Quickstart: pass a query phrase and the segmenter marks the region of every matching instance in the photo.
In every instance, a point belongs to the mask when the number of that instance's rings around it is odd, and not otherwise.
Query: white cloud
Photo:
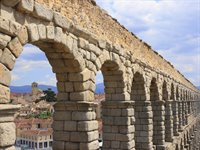
[[[38,54],[42,54],[43,52],[37,47],[31,44],[26,44],[23,48],[23,55],[29,55]]]
[[[47,68],[51,66],[50,65],[48,61],[44,60],[38,60],[40,61],[36,60],[38,61],[34,60],[30,60],[20,59],[22,60],[18,60],[18,62],[16,64],[15,68],[14,68],[16,72],[26,72],[36,69],[41,68],[39,69],[43,68]]]
[[[12,81],[16,81],[21,79],[19,75],[17,74],[12,74]]]
[[[36,81],[40,84],[49,85],[56,86],[57,81],[55,77],[53,75],[53,77],[49,75],[46,75],[44,80],[42,81]]]

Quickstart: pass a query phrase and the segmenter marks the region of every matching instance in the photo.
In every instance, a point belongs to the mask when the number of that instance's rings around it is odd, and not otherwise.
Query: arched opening
[[[189,92],[188,101],[188,113],[190,116],[191,112],[191,104],[192,96],[191,92]]]
[[[130,105],[130,102],[125,101],[127,97],[127,93],[125,91],[125,87],[124,76],[122,68],[116,62],[112,61],[105,61],[102,66],[101,69],[103,75],[105,88],[105,102],[102,103],[103,136],[103,149],[132,149],[134,146],[134,126],[132,121],[131,120],[134,114],[133,105]]]
[[[106,61],[102,66],[101,70],[103,75],[104,80],[105,92],[105,97],[107,101],[118,101],[123,100],[124,90],[125,85],[123,79],[123,71],[121,70],[120,69],[118,64],[114,62],[110,61]]]
[[[167,89],[167,85],[166,81],[163,82],[162,91],[162,98],[165,102],[165,141],[167,142],[171,142],[172,140],[173,131],[172,128],[173,128],[172,111],[171,100],[169,100],[169,94]]]
[[[171,87],[171,93],[170,100],[172,100],[172,111],[173,117],[172,115],[173,119],[173,134],[176,136],[180,135],[178,133],[178,107],[176,99],[177,100],[176,98],[174,85],[172,82]]]
[[[142,75],[143,74],[137,73],[134,74],[134,76],[132,84],[132,88],[131,101],[132,99],[135,103],[135,108],[134,106],[135,114],[134,112],[135,118],[135,147],[137,150],[145,148],[151,148],[152,144],[152,142],[147,140],[151,137],[152,137],[153,132],[152,131],[153,126],[151,120],[152,122],[152,112],[150,104],[150,103],[151,102],[146,100],[145,85],[144,79]]]
[[[52,124],[53,120],[54,106],[57,100],[57,90],[56,83],[57,81],[55,75],[52,71],[51,67],[43,51],[37,47],[30,44],[26,44],[23,48],[23,50],[18,59],[16,59],[15,67],[12,71],[12,80],[10,88],[11,90],[11,100],[10,104],[17,105],[15,104],[20,104],[21,106],[17,116],[15,119],[16,131],[16,147],[34,149],[51,149],[53,141],[53,133]],[[41,140],[45,138],[45,141]]]
[[[187,125],[186,124],[186,115],[185,117],[186,112],[184,111],[186,111],[185,107],[186,109],[185,101],[186,97],[185,92],[185,90],[182,90],[182,118],[183,126]]]
[[[96,82],[95,97],[95,102],[97,103],[96,112],[97,119],[98,123],[98,127],[99,139],[99,148],[102,149],[103,143],[103,128],[102,113],[102,102],[106,101],[105,100],[104,84],[104,79],[101,71],[98,71],[96,75]]]
[[[178,104],[177,108],[178,106],[178,131],[180,131],[182,126],[182,122],[181,119],[182,121],[181,112],[181,107],[182,109],[180,101],[180,95],[178,86],[176,86],[176,100]]]
[[[157,145],[156,146],[160,145],[164,145],[165,141],[165,134],[163,133],[164,131],[164,116],[163,118],[164,112],[164,103],[159,98],[158,86],[157,85],[156,78],[153,78],[151,82],[150,89],[150,100],[152,104],[153,116],[153,145]]]
[[[163,82],[162,91],[162,97],[163,95],[162,99],[165,101],[169,100],[168,99],[168,93],[167,88],[166,81]]]
[[[34,45],[40,48],[45,54],[51,66],[53,71],[56,75],[58,92],[57,96],[58,102],[54,106],[55,111],[53,117],[53,149],[67,149],[72,147],[76,149],[84,149],[88,147],[88,145],[92,145],[96,148],[99,148],[98,141],[98,122],[96,121],[95,104],[90,102],[94,100],[94,89],[95,85],[94,72],[86,68],[85,61],[79,51],[78,39],[70,34],[66,34],[61,28],[52,26],[45,26],[41,24],[37,25],[32,23],[33,24],[28,25],[28,31],[26,34],[26,42],[21,43],[18,37],[13,38],[8,45],[8,49],[13,53],[15,58],[19,57],[20,54],[25,43],[29,43]],[[2,76],[0,83],[4,80],[4,85],[6,85],[7,95],[10,94],[8,89],[10,77],[10,72],[13,68],[14,63],[2,62],[0,66],[7,70],[8,77],[0,73],[0,76]],[[5,60],[10,62],[14,57],[6,57]],[[15,129],[13,125],[11,125],[12,131],[8,134],[12,135]],[[15,144],[11,140],[8,146]],[[23,30],[27,31],[27,29],[24,25]],[[95,125],[91,127],[91,124]],[[89,125],[91,128],[88,128]]]

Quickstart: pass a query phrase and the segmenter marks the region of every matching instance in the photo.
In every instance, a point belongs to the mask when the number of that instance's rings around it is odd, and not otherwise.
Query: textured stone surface
[[[15,142],[16,135],[15,134],[15,124],[13,123],[0,123],[0,140],[1,138],[0,143],[0,147],[3,147],[13,145]]]
[[[4,86],[0,84],[0,101],[1,105],[3,103],[9,103],[10,101],[10,89],[9,88]]]
[[[11,37],[4,34],[0,33],[0,49],[2,49],[6,47],[8,43],[11,39]]]
[[[20,0],[8,0],[10,1],[6,0],[2,0],[3,4],[7,6],[13,7],[14,6],[20,2]]]
[[[10,50],[15,56],[15,57],[19,57],[19,56],[21,53],[23,49],[23,48],[18,38],[17,37],[13,39],[12,39],[10,43],[9,42],[8,47]]]
[[[0,84],[2,84],[8,86],[9,86],[11,79],[11,75],[9,70],[1,63],[0,64],[0,78],[1,76],[0,80]]]
[[[4,64],[5,66],[11,70],[13,69],[15,62],[16,58],[14,56],[10,51],[9,49],[5,48],[3,51],[3,53],[1,57],[0,58],[0,62]]]
[[[71,26],[71,22],[65,17],[62,15],[58,13],[54,13],[54,18],[55,24],[65,29],[69,30]]]
[[[18,6],[18,9],[21,11],[25,11],[23,12],[29,13],[33,11],[34,9],[34,0],[21,0]]]
[[[38,16],[38,17],[48,21],[51,21],[53,18],[53,11],[50,9],[46,7],[45,7],[42,5],[38,3],[35,3],[35,8],[34,6],[35,10],[34,8],[35,12],[35,15]]]
[[[28,34],[31,42],[34,42],[39,40],[39,32],[36,24],[30,24],[28,27]]]
[[[161,57],[152,51],[151,47],[149,46],[145,43],[140,41],[140,39],[130,33],[114,19],[107,14],[103,10],[96,6],[92,0],[82,1],[65,1],[64,4],[61,0],[54,2],[53,0],[46,2],[48,1],[42,0],[35,0],[39,3],[42,4],[51,9],[53,9],[65,16],[69,19],[72,20],[75,25],[79,25],[82,28],[94,34],[101,39],[105,39],[106,41],[110,41],[116,44],[120,44],[128,50],[134,51],[133,52],[135,57],[152,67],[158,68],[167,74],[167,73],[171,72],[173,77],[178,78],[180,82],[183,82],[189,86],[193,88],[194,87],[183,78],[172,66]],[[140,51],[135,51],[136,49],[140,49]],[[140,55],[140,53],[142,53],[145,55]],[[156,60],[158,61],[151,61],[153,60],[157,59]],[[74,17],[74,14],[76,14],[76,17]],[[161,67],[163,66],[168,66],[166,67]],[[117,38],[112,38],[115,37]]]
[[[0,101],[0,123],[13,123],[13,112],[17,110],[13,108],[11,113],[5,113],[3,103],[9,103],[10,99],[9,87],[11,78],[10,73],[14,66],[15,60],[20,54],[24,44],[29,43],[36,45],[44,52],[48,59],[54,73],[56,73],[58,93],[57,97],[59,102],[54,105],[55,110],[53,126],[54,132],[54,141],[53,145],[54,149],[63,150],[73,149],[94,150],[98,149],[98,123],[96,113],[96,103],[94,103],[95,84],[97,83],[96,78],[98,71],[102,72],[104,77],[105,95],[106,102],[102,102],[103,136],[103,149],[107,150],[122,149],[127,149],[132,150],[136,149],[145,150],[161,149],[178,150],[190,147],[190,149],[197,149],[199,138],[197,129],[199,125],[198,114],[200,109],[198,101],[200,92],[169,64],[161,57],[153,52],[148,45],[129,33],[108,15],[96,6],[93,0],[78,1],[42,0],[23,0],[15,7],[10,7],[1,5],[0,28]],[[7,149],[12,148],[13,143],[8,146],[0,146],[0,148]],[[3,141],[0,136],[0,141],[9,143],[8,138]],[[12,3],[16,0],[14,0],[5,3]],[[4,127],[1,132],[7,131]],[[189,100],[193,101],[190,105]]]
[[[26,44],[28,41],[28,34],[27,29],[24,25],[18,32],[17,36],[19,40],[21,43],[22,44]]]

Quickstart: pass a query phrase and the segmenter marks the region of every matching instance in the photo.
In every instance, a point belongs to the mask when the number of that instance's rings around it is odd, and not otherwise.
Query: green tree
[[[46,112],[42,112],[39,114],[38,114],[37,118],[42,119],[47,119],[52,117],[52,114],[48,111]]]
[[[46,100],[48,102],[53,102],[57,101],[55,92],[51,90],[53,89],[49,88],[48,89],[43,91],[44,94],[45,95],[40,98],[42,100]]]

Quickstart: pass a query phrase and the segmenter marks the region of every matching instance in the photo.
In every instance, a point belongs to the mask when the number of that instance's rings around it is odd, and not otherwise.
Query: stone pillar
[[[178,104],[178,110],[179,124],[179,132],[182,132],[183,130],[183,123],[182,110],[182,101],[179,101]]]
[[[193,106],[194,102],[195,101],[191,101],[191,113],[194,114],[194,106],[193,108],[194,104]]]
[[[135,141],[136,145],[135,148],[139,150],[153,150],[153,142],[152,144],[153,136],[153,114],[152,110],[151,103],[150,101],[136,101],[135,104],[135,120],[136,118],[135,127]]]
[[[193,150],[194,146],[194,135],[192,135],[191,138],[190,150]]]
[[[185,125],[189,124],[188,123],[188,116],[189,118],[188,109],[188,104],[186,100],[185,105]]]
[[[165,141],[168,142],[172,142],[173,140],[173,123],[172,108],[172,101],[170,100],[166,101],[165,102]]]
[[[99,148],[99,144],[98,140],[99,136],[98,131],[98,122],[96,119],[96,114],[95,109],[97,105],[95,103],[89,102],[71,102],[67,101],[69,102],[58,102],[54,107],[55,109],[53,127],[54,131],[53,136],[53,149],[66,150],[72,149],[75,150],[96,150]]]
[[[180,135],[179,134],[178,129],[179,123],[178,108],[178,101],[174,101],[176,100],[172,101],[172,105],[173,115],[173,134],[176,136]]]
[[[183,124],[181,125],[185,126],[186,124],[186,119],[185,121],[186,116],[185,113],[186,115],[185,110],[185,103],[186,102],[182,101],[182,122]]]
[[[187,102],[188,104],[188,114],[191,114],[191,100]]]
[[[164,123],[165,119],[165,112],[164,101],[158,100],[159,101],[154,101],[152,102],[153,116],[153,143],[156,147],[156,150],[164,150],[165,148],[165,127]]]
[[[16,129],[14,121],[14,114],[19,110],[20,106],[21,105],[14,105],[4,104],[0,104],[0,149],[7,150],[11,149],[15,149],[13,145],[15,144],[16,136]]]
[[[134,134],[135,130],[134,124],[135,120],[134,115],[134,107],[133,102],[129,101],[106,101],[102,103],[103,126],[103,149],[106,150],[124,149],[129,150],[134,150],[135,148]]]

